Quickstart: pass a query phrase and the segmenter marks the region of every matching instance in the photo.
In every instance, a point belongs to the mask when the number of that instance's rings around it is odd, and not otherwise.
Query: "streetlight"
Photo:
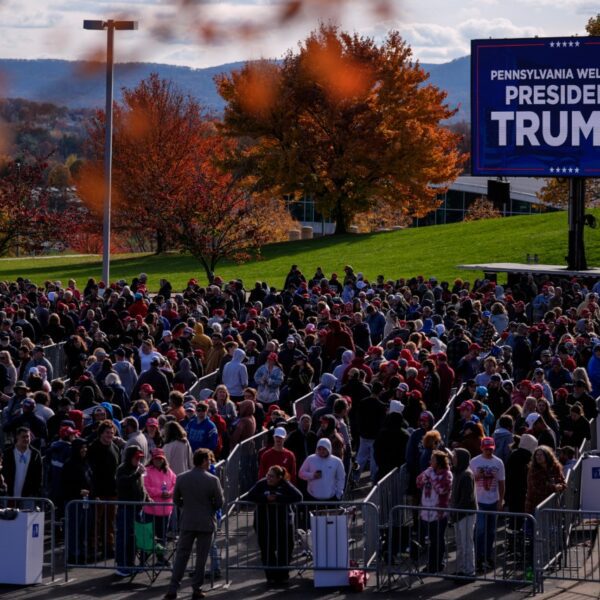
[[[110,264],[110,242],[111,220],[112,162],[112,138],[113,116],[113,93],[114,61],[113,54],[115,30],[138,30],[138,21],[94,20],[83,20],[83,28],[87,30],[107,30],[106,92],[105,129],[105,146],[104,163],[105,187],[103,229],[103,261],[102,278],[106,285],[109,286]]]

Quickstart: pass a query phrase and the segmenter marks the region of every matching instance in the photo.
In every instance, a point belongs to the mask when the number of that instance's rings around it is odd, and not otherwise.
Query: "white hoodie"
[[[298,476],[302,479],[308,482],[307,489],[308,493],[314,498],[322,500],[328,500],[334,498],[341,499],[344,491],[345,477],[345,470],[341,460],[331,454],[331,442],[327,439],[320,439],[316,448],[322,447],[326,448],[330,454],[324,459],[317,454],[310,455],[306,458],[299,471]],[[321,477],[317,479],[314,477],[315,471],[321,471]]]

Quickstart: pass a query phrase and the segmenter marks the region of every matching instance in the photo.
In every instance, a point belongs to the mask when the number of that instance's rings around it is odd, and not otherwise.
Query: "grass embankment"
[[[527,253],[537,253],[541,262],[548,264],[565,264],[568,237],[566,212],[552,213],[427,227],[375,234],[332,236],[306,241],[273,244],[263,248],[262,259],[239,265],[228,262],[221,263],[215,271],[225,279],[240,278],[250,287],[255,280],[264,280],[281,287],[291,264],[297,263],[307,276],[312,276],[317,266],[321,266],[328,276],[333,270],[341,274],[346,263],[370,279],[382,273],[388,278],[422,275],[450,279],[460,276],[471,280],[481,273],[460,271],[455,267],[459,264],[481,262],[524,262]],[[124,279],[128,280],[142,272],[149,274],[150,289],[156,289],[160,278],[169,279],[176,290],[182,289],[189,278],[194,277],[201,282],[207,281],[201,265],[190,256],[171,254],[162,255],[132,254],[114,256],[111,265],[111,280]],[[65,281],[74,277],[82,287],[89,277],[101,278],[101,256],[80,257],[61,256],[56,258],[0,260],[0,279],[13,280],[20,276],[39,283],[47,279]],[[600,230],[585,229],[588,265],[600,265]],[[600,221],[600,210],[592,211]]]

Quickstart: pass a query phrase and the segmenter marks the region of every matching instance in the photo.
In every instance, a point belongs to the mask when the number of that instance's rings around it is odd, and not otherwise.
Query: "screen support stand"
[[[569,179],[569,192],[568,215],[569,230],[568,239],[568,252],[567,261],[569,270],[587,270],[587,264],[585,255],[584,238],[585,194],[585,178],[578,178],[574,177]]]

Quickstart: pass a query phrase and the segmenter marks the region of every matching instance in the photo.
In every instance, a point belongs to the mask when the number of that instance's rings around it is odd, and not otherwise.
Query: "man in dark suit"
[[[8,496],[23,497],[42,497],[42,461],[40,453],[31,446],[31,431],[25,427],[20,427],[15,434],[15,444],[3,453],[3,473],[6,483]]]
[[[224,501],[223,491],[219,479],[208,472],[210,451],[204,448],[195,450],[193,458],[194,469],[178,475],[173,494],[173,502],[181,507],[180,531],[170,585],[164,599],[173,600],[177,598],[177,591],[184,575],[195,540],[197,556],[195,571],[192,581],[192,600],[197,600],[206,596],[201,589],[204,579],[204,571],[216,527],[216,511],[222,508]]]

